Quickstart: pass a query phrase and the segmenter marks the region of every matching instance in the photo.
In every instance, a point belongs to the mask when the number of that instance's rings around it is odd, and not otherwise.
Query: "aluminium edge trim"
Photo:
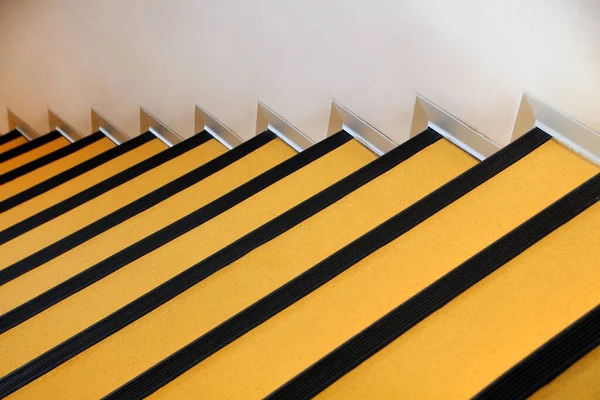
[[[295,150],[301,152],[314,144],[314,141],[276,113],[263,103],[259,101],[257,108],[257,116],[256,133],[257,135],[267,130],[271,131],[287,144]]]
[[[206,131],[229,150],[234,148],[243,143],[242,139],[226,126],[197,104],[195,106],[195,133],[201,132],[202,130]]]
[[[144,107],[140,105],[140,133],[144,133],[148,131],[152,132],[156,137],[170,147],[174,146],[174,145],[183,141],[183,138],[180,136],[172,129],[153,115]]]
[[[418,94],[416,97],[410,136],[411,138],[429,127],[435,130],[451,142],[476,158],[481,161],[500,150],[502,147],[481,134],[458,119]]]
[[[109,121],[94,108],[92,106],[91,111],[91,120],[92,132],[96,132],[100,131],[113,142],[117,145],[119,145],[131,139],[122,131],[115,125]]]

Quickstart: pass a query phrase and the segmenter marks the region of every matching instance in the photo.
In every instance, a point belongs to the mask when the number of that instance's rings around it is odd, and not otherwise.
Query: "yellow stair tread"
[[[596,173],[598,169],[554,142],[550,141],[381,249],[361,261],[342,274],[201,363],[158,391],[156,395],[193,397],[200,392],[204,398],[245,396],[258,397],[267,395],[342,343],[441,276]]]
[[[154,155],[167,148],[160,140],[156,139],[148,142],[139,147],[117,157],[70,180],[47,192],[37,196],[16,206],[0,214],[0,231],[12,226],[17,223],[90,187]],[[0,265],[0,269],[7,265],[11,264]]]
[[[2,144],[0,144],[0,154],[4,153],[6,151],[10,150],[28,142],[28,141],[25,137],[21,136],[19,137],[14,139],[9,141],[9,142]]]
[[[46,180],[79,164],[116,146],[110,139],[106,138],[101,139],[57,160],[34,170],[26,174],[3,185],[0,194],[0,201],[8,198]]]
[[[600,235],[597,230],[600,225],[600,203],[596,203],[475,285],[343,377],[322,393],[321,398],[382,398],[402,390],[403,398],[470,398],[522,359],[600,303]],[[575,393],[586,394],[588,388],[581,388],[570,394],[572,398],[579,398]]]
[[[376,156],[355,140],[351,140],[275,183],[202,225],[117,271],[88,288],[63,301],[61,309],[50,309],[8,332],[0,338],[2,348],[10,351],[10,346],[4,339],[10,335],[10,343],[13,339],[23,343],[25,338],[15,331],[36,332],[39,323],[48,328],[49,316],[64,331],[58,339],[63,340],[78,332],[83,327],[69,323],[65,330],[64,322],[58,322],[67,315],[82,314],[77,324],[90,324],[138,297],[142,294],[239,237],[252,230],[373,160]],[[44,344],[45,349],[57,343],[53,338],[53,342]],[[106,293],[110,293],[110,301],[106,302]],[[29,353],[29,357],[37,355]]]
[[[83,204],[31,230],[0,246],[0,270],[53,243],[120,208],[226,152],[226,148],[215,139],[211,140],[178,156]],[[84,175],[54,189],[0,215],[0,229],[30,215],[33,208],[37,209],[40,204],[56,203],[71,193],[80,191],[106,178],[106,174],[113,174],[154,155],[164,150],[166,145],[158,139],[155,139],[105,164],[106,168],[99,167]]]
[[[21,297],[20,290],[27,290],[29,294],[35,295],[49,289],[57,284],[173,222],[226,193],[294,155],[295,151],[279,139],[274,139],[223,169],[201,181],[88,241],[14,280],[24,284],[12,285],[9,290],[4,290],[8,285],[3,285],[0,300],[13,303],[11,296],[19,296],[23,302],[30,297]],[[15,355],[8,358],[0,357],[11,362],[0,364],[0,375],[3,375],[35,356],[68,338],[114,308],[120,297],[116,297],[116,292],[103,297],[102,309],[92,313],[85,312],[76,318],[68,318],[68,324],[59,323],[52,328],[46,322],[42,322],[43,330],[49,333],[33,341],[25,338],[38,337],[41,331],[36,328],[31,331],[28,327],[48,318],[63,318],[68,316],[62,313],[62,309],[69,306],[82,307],[76,299],[91,292],[95,286],[107,281],[108,277],[102,280],[41,313],[18,326],[0,335],[0,354],[7,350]],[[10,350],[10,343],[15,339],[22,343],[28,343],[26,351]],[[24,277],[32,277],[25,281]]]
[[[82,354],[57,369],[58,374],[64,366],[67,376],[76,370],[86,370],[85,377],[79,374],[78,380],[93,384],[85,394],[95,396],[114,389],[198,336],[234,314],[321,259],[358,237],[404,208],[475,164],[476,160],[445,140],[441,139],[307,220],[225,268],[176,298],[102,342],[91,351]],[[216,231],[233,226],[251,209],[254,214],[260,206],[276,207],[288,189],[283,184],[279,189],[274,186],[254,196],[253,202],[237,208],[229,217],[229,221],[216,218],[213,225],[200,230],[196,242],[202,243]],[[290,184],[305,187],[319,175],[334,168],[329,164],[341,162],[330,157],[320,165],[315,164],[312,171],[305,167],[306,179],[299,181],[290,179]],[[165,245],[161,255],[150,254],[145,264],[165,265],[159,261],[174,254],[186,254],[192,250],[192,237],[186,248],[173,249]],[[113,363],[111,371],[95,369],[104,361],[111,358],[128,348],[128,361]],[[345,146],[351,145],[367,154],[360,144],[353,141]],[[196,254],[195,259],[203,259],[210,251]],[[190,304],[202,304],[202,309],[189,308]],[[180,266],[190,266],[194,258],[190,258]],[[132,270],[130,275],[121,279],[136,279]],[[100,373],[104,376],[102,380],[92,378]],[[133,350],[128,343],[138,343]],[[354,214],[358,218],[347,218]],[[356,160],[356,155],[349,155]]]
[[[0,287],[0,315],[60,283],[173,222],[222,195],[295,154],[293,150],[279,139],[275,139],[216,173],[181,191],[119,224]],[[111,195],[107,199],[117,202],[117,196]],[[170,168],[176,168],[179,164],[172,164]]]
[[[0,163],[0,175],[26,164],[52,152],[62,148],[70,144],[70,143],[65,137],[61,137],[30,150],[22,154]]]
[[[547,385],[540,389],[529,398],[532,400],[561,400],[571,398],[581,400],[596,400],[600,398],[600,345],[575,363],[569,368]]]

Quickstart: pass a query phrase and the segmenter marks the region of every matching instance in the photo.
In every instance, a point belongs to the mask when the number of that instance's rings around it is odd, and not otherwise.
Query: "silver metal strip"
[[[144,133],[148,131],[152,132],[158,138],[166,144],[171,147],[174,145],[183,141],[183,139],[164,123],[159,120],[143,107],[140,107],[140,133]]]
[[[48,108],[49,130],[51,131],[56,130],[68,140],[72,143],[83,138],[83,135],[70,125],[55,112]]]
[[[435,105],[421,96],[417,95],[413,116],[410,138],[430,127],[442,135],[447,139],[479,160],[483,160],[501,149],[499,145],[487,138],[456,118]]]
[[[225,146],[229,149],[231,149],[241,144],[244,141],[236,135],[236,134],[198,105],[195,105],[195,134],[205,130]]]
[[[103,133],[113,142],[118,145],[123,143],[129,140],[129,137],[113,124],[104,117],[96,110],[93,107],[91,110],[91,118],[92,132],[97,132],[99,131]]]
[[[343,130],[347,132],[364,145],[376,154],[380,156],[395,148],[398,145],[389,138],[335,100],[332,100],[331,110],[327,135],[329,136]]]
[[[276,134],[278,137],[291,147],[297,151],[300,152],[313,145],[314,141],[281,117],[259,100],[257,110],[257,115],[256,134],[269,130]]]
[[[26,139],[30,141],[41,136],[37,131],[36,131],[29,125],[20,118],[11,110],[7,108],[9,128],[10,131],[15,130],[19,131]]]
[[[521,99],[511,138],[511,142],[516,139],[536,126],[548,133],[560,142],[582,156],[596,164],[600,165],[600,134],[585,126],[531,95],[530,93],[524,92]]]

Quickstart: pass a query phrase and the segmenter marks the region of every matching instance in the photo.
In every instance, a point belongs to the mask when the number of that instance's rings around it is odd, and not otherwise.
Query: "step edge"
[[[229,150],[234,148],[243,143],[243,140],[224,124],[218,120],[199,105],[195,104],[195,132],[206,131]]]
[[[395,148],[397,144],[381,132],[344,106],[336,100],[332,98],[329,123],[327,135],[329,136],[343,130],[347,132],[376,155],[380,156]]]
[[[121,130],[117,126],[112,123],[101,114],[93,107],[91,109],[91,124],[93,132],[101,132],[110,140],[117,145],[119,145],[131,139]]]
[[[15,130],[19,131],[28,141],[32,141],[32,140],[41,136],[39,133],[23,120],[14,113],[11,109],[7,107],[8,121],[10,131]]]
[[[414,107],[413,118],[410,137],[416,135],[427,127],[431,127],[451,142],[476,158],[481,161],[500,150],[502,147],[486,137],[452,115],[417,93]]]
[[[534,127],[538,127],[546,132],[562,144],[581,156],[595,164],[600,166],[600,133],[598,133],[550,105],[535,97],[527,91],[523,91],[511,136],[511,142],[523,135],[526,131]]]
[[[71,143],[73,143],[83,138],[84,136],[68,123],[59,115],[51,109],[49,107],[47,110],[48,114],[49,128],[50,131],[56,130]]]
[[[144,107],[140,105],[140,133],[151,132],[160,140],[168,146],[171,147],[178,143],[182,142],[183,138],[177,134],[174,130],[169,127],[157,118]]]
[[[268,130],[272,132],[276,135],[288,145],[298,152],[301,152],[314,144],[314,141],[298,129],[267,106],[262,102],[258,100],[257,112],[256,135]]]

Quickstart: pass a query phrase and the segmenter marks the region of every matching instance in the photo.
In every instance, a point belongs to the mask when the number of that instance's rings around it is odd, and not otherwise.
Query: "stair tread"
[[[530,397],[533,400],[540,400],[544,399],[549,400],[560,400],[568,398],[575,398],[583,400],[594,400],[600,398],[600,345],[576,362],[569,368],[545,386],[541,388]]]
[[[48,289],[112,255],[150,234],[177,220],[182,216],[211,201],[293,155],[296,152],[280,140],[275,138],[230,165],[182,191],[177,193],[153,207],[142,212],[75,248],[65,253],[20,277],[27,281],[27,285],[12,285],[10,291],[4,292],[3,298],[9,298],[11,293],[18,294],[21,287],[29,289],[34,295]],[[26,326],[39,320],[44,316],[54,315],[54,307],[51,308],[2,335],[3,344],[8,342],[6,335],[12,335],[13,331],[22,329],[27,330]],[[70,321],[77,323],[79,327],[72,327],[74,333],[86,326],[93,314],[86,314],[88,318]],[[65,339],[64,332],[54,331],[50,338],[56,344]],[[47,350],[53,346],[47,341],[38,347]],[[70,300],[67,299],[55,306],[62,308]],[[105,307],[111,307],[110,302],[106,302]],[[25,352],[19,356],[24,360]],[[30,282],[36,282],[37,286],[33,286]],[[1,372],[9,372],[8,368]],[[65,331],[65,325],[60,329]]]
[[[434,280],[449,267],[453,267],[529,217],[594,173],[596,168],[552,142],[548,142],[395,240],[359,262],[337,277],[257,328],[203,362],[162,390],[170,395],[175,394],[168,389],[203,391],[208,398],[211,389],[214,396],[221,390],[230,395],[238,390],[258,396],[264,396],[387,312],[394,305],[400,303]],[[536,194],[530,190],[540,176],[548,181]],[[236,385],[226,387],[221,384],[236,374]],[[240,369],[247,368],[250,363],[254,372],[239,376]],[[202,372],[203,379],[199,382],[193,379],[195,369]],[[283,362],[283,354],[291,359]],[[523,175],[524,170],[536,172]],[[528,198],[526,207],[521,203]],[[400,264],[407,268],[392,267]],[[568,166],[569,174],[563,171]],[[229,363],[233,357],[236,363]],[[225,364],[230,366],[223,370]]]
[[[145,343],[131,354],[131,358],[136,360],[137,374],[230,317],[293,276],[347,243],[396,212],[476,163],[474,159],[445,140],[440,140],[354,191],[308,219],[226,267],[146,316],[99,344],[97,349],[83,361],[87,365],[98,357],[105,359],[112,355],[127,342],[133,339]],[[134,367],[118,363],[116,371],[121,371],[120,377],[122,383],[126,377],[122,372]],[[190,309],[189,304],[203,304],[202,310]],[[359,213],[362,218],[356,219],[347,216]],[[403,190],[387,190],[394,185]]]
[[[0,154],[17,147],[28,142],[28,140],[16,130],[12,131],[4,135],[0,136]]]
[[[71,144],[69,141],[57,132],[51,132],[30,142],[25,143],[19,146],[0,154],[0,174],[4,174],[19,167]]]
[[[215,140],[211,140],[150,171],[119,186],[42,225],[0,245],[0,252],[3,256],[0,262],[0,270],[42,249],[123,206],[167,182],[187,172],[224,153],[227,149]],[[0,229],[5,229],[26,218],[34,216],[39,212],[113,176],[125,169],[133,166],[163,151],[167,146],[159,139],[153,139],[138,148],[119,157],[75,179],[0,215]]]
[[[600,310],[600,235],[600,169],[537,127],[481,163],[431,128],[379,158],[345,131],[335,134],[298,154],[270,130],[229,151],[206,131],[170,149],[154,138],[93,166],[91,161],[119,148],[98,132],[72,144],[55,131],[29,142],[14,130],[0,139],[0,200],[0,368],[0,397],[25,398],[70,397],[143,398],[388,398],[472,397],[595,398],[600,392],[600,338],[595,331]]]
[[[323,392],[321,398],[344,398],[351,389],[354,395],[380,397],[402,388],[404,397],[409,398],[438,397],[466,398],[474,396],[490,382],[596,305],[600,303],[600,295],[597,289],[600,282],[600,237],[595,233],[600,223],[600,204],[596,203],[478,283],[397,339]],[[436,387],[430,383],[442,380],[447,383]]]
[[[15,195],[71,168],[115,147],[115,144],[106,137],[101,137],[100,139],[86,145],[69,154],[67,154],[49,163],[40,166],[2,185],[2,191],[0,194],[0,201],[4,200]],[[84,138],[79,141],[47,155],[51,156],[56,153],[64,150],[68,150],[82,142],[88,138]]]
[[[152,252],[123,267],[119,271],[108,276],[57,305],[69,304],[77,307],[82,304],[77,300],[84,296],[89,307],[85,312],[87,324],[93,322],[133,300],[148,290],[202,258],[199,254],[208,255],[226,244],[307,198],[374,159],[374,155],[360,144],[346,135],[340,145],[305,165],[300,164],[284,176],[232,208]],[[100,299],[105,296],[96,297],[94,293],[112,293],[112,304],[105,306]],[[128,286],[132,278],[137,282],[132,285],[137,288],[132,291]],[[296,157],[319,150],[310,148]],[[257,154],[256,159],[264,159],[264,155]],[[32,321],[47,313],[42,313],[33,318]],[[332,143],[337,139],[333,137],[327,140]],[[76,333],[80,328],[70,332]],[[142,267],[144,272],[139,274]],[[239,166],[245,169],[249,167]],[[158,270],[153,269],[160,266]]]
[[[121,199],[130,199],[129,195],[141,192],[136,183],[133,187],[125,186],[132,190],[117,192],[131,181],[136,182],[140,179],[146,179],[154,170],[193,149],[213,137],[207,132],[202,132],[175,146],[166,149],[153,156],[122,171],[117,174],[106,179],[30,217],[23,220],[7,229],[0,231],[0,245],[13,239],[69,212],[113,190],[112,194]],[[10,198],[0,203],[0,212],[8,210],[20,204],[22,199],[29,198],[29,190]],[[170,182],[169,175],[159,174],[150,181]],[[142,136],[155,138],[154,133],[148,132]],[[134,139],[119,147],[128,146]],[[114,198],[111,203],[119,203]],[[152,187],[147,181],[144,185]],[[121,205],[129,204],[126,200]],[[166,177],[166,181],[160,180]]]
[[[252,150],[248,155],[245,151],[239,153],[246,156],[230,164],[228,160],[230,155],[220,143],[210,142],[210,147],[214,146],[223,154],[179,176],[181,172],[164,174],[162,170],[156,170],[136,183],[133,189],[138,191],[137,195],[144,194],[131,203],[126,197],[124,207],[120,207],[119,196],[109,193],[104,197],[110,207],[117,201],[116,210],[79,230],[45,248],[41,252],[58,247],[47,260],[42,259],[40,264],[33,264],[34,268],[26,271],[0,288],[0,292],[4,294],[0,308],[0,315],[39,295],[150,234],[177,220],[179,216],[219,196],[230,187],[235,187],[237,182],[243,182],[295,153],[277,139],[267,138],[257,148],[250,146]],[[182,163],[198,155],[193,153],[166,166],[171,170],[179,169]],[[32,256],[36,262],[35,254],[10,266],[7,271],[26,263]],[[156,188],[156,182],[152,185],[153,191],[146,187],[150,179],[163,183]],[[81,232],[86,232],[87,239],[80,243],[76,241]],[[166,198],[155,204],[157,193],[165,193]],[[131,192],[132,186],[123,187],[121,193]],[[183,182],[186,186],[178,186],[172,189],[173,183]],[[70,245],[74,239],[75,247]],[[91,234],[87,234],[91,227]],[[174,175],[177,179],[171,180]],[[181,187],[185,190],[176,190]]]

